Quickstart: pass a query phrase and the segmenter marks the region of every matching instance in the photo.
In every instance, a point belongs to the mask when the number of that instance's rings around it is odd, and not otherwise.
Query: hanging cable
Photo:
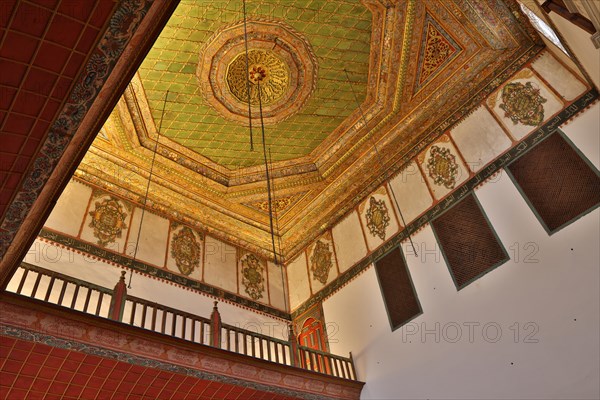
[[[246,0],[243,0],[243,16],[244,34],[245,52],[245,56],[246,70],[248,71],[248,75],[246,77],[247,99],[248,103],[248,116],[250,136],[250,150],[254,152],[253,141],[252,119],[251,110],[251,88],[249,76],[249,69],[248,46],[247,25]]]
[[[162,127],[168,94],[169,94],[169,90],[167,90],[164,100],[163,105],[159,127],[155,144],[152,158],[148,181],[147,183],[143,206],[140,221],[133,258],[133,262],[135,262],[137,255],[142,226],[146,209],[147,200],[152,177],[153,171],[157,150],[158,143],[160,138],[160,134]],[[132,288],[131,283],[133,274],[133,270],[132,270],[129,277],[128,288],[130,289]]]
[[[281,237],[280,231],[279,231],[277,207],[275,207],[273,215],[274,215],[275,228],[278,233],[277,238],[280,261],[281,267],[280,265],[283,294],[284,300],[284,309],[287,310],[287,292],[285,282],[284,270],[283,265],[284,262],[282,254]],[[275,193],[276,193],[275,183],[273,177],[272,180],[272,184],[271,182],[273,197],[273,201],[277,202],[276,201]],[[272,168],[273,165],[270,148],[269,149],[269,162]],[[271,178],[273,176],[272,169],[271,171]]]
[[[259,111],[261,127],[263,150],[264,161],[266,170],[266,174],[268,197],[268,203],[269,217],[271,237],[272,246],[275,264],[278,264],[275,242],[274,235],[273,212],[272,205],[271,188],[270,175],[268,166],[265,135],[262,107],[261,90],[260,85],[260,81],[257,81],[257,85],[259,105]]]
[[[355,100],[357,106],[360,112],[362,121],[365,128],[367,128],[367,124],[365,116],[354,89],[349,77],[348,71],[344,69],[345,74]],[[389,182],[389,177],[376,143],[372,135],[371,137],[372,143],[381,169],[383,173],[385,182]],[[400,215],[403,226],[406,227],[406,223],[401,210],[394,191],[390,181],[390,184],[388,185],[396,206]],[[418,256],[417,252],[411,237],[410,232],[407,233],[407,234],[415,256]]]

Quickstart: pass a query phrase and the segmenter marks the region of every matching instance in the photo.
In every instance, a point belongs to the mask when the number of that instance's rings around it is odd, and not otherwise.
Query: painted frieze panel
[[[169,220],[148,210],[144,211],[141,207],[136,207],[133,212],[130,227],[130,232],[126,243],[125,254],[132,258],[138,259],[160,267],[164,267],[168,251],[169,229]]]
[[[505,127],[515,139],[519,140],[535,129],[541,126],[543,122],[549,119],[563,107],[563,103],[541,79],[530,68],[525,68],[520,71],[507,83],[489,97],[487,103]]]
[[[268,303],[266,261],[260,258],[254,254],[249,252],[245,252],[241,256],[239,260],[238,266],[240,286],[239,291],[242,296],[250,297],[252,300]]]
[[[91,199],[81,235],[83,239],[109,249],[119,252],[123,251],[127,233],[130,225],[130,221],[133,208],[128,202],[108,194],[99,190],[94,190]]]
[[[237,293],[237,248],[208,235],[205,235],[205,254],[204,277],[204,281],[209,284],[222,288],[233,293]]]
[[[392,203],[387,191],[386,187],[381,187],[367,197],[365,201],[359,205],[359,212],[368,247],[372,250],[379,246],[397,232],[399,227],[395,214],[395,210],[392,207]]]
[[[366,256],[368,251],[360,223],[359,217],[356,211],[351,211],[345,218],[332,228],[332,236],[340,272],[344,272],[365,256]]]
[[[433,204],[433,199],[429,191],[428,187],[416,161],[411,161],[394,177],[390,180],[390,184],[405,222],[408,224],[429,208]],[[394,207],[396,205],[394,200]],[[398,215],[400,219],[400,213]]]
[[[332,236],[330,232],[323,235],[315,242],[308,247],[307,252],[310,275],[310,280],[313,292],[319,290],[333,280],[338,274],[336,256]]]
[[[565,101],[572,101],[585,92],[587,88],[585,84],[573,73],[567,68],[549,51],[546,51],[534,61],[531,66],[548,84],[554,88]]]
[[[289,306],[287,296],[287,292],[285,271],[285,267],[282,266],[269,261],[267,263],[268,283],[270,304],[274,307],[283,310],[289,310]]]
[[[511,146],[511,139],[489,111],[484,106],[480,106],[469,116],[454,127],[452,129],[450,133],[452,138],[458,149],[464,158],[467,165],[472,172],[476,172],[480,170],[490,162],[501,154]]]
[[[56,231],[63,232],[75,237],[79,235],[82,223],[86,216],[86,210],[92,194],[92,189],[88,186],[77,181],[71,180],[67,185],[58,200],[50,215],[46,221],[45,226]]]
[[[436,199],[440,199],[456,188],[468,178],[469,174],[468,170],[456,148],[451,141],[448,135],[442,135],[436,142],[418,156],[418,160],[425,175],[426,180],[432,192]]]
[[[311,295],[311,291],[309,281],[306,253],[304,251],[287,265],[287,276],[289,284],[289,293],[290,309],[292,310],[300,305],[307,300],[308,300]]]
[[[204,239],[202,234],[186,226],[175,222],[171,222],[169,242],[169,249],[167,259],[167,268],[172,271],[180,274],[200,280],[202,278],[203,244]]]

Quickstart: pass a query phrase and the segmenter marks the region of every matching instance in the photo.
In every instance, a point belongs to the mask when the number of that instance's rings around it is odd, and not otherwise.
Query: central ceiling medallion
[[[247,103],[248,99],[248,91],[247,78],[250,82],[250,104],[255,106],[259,104],[258,93],[258,86],[260,83],[261,98],[263,106],[267,106],[277,101],[285,94],[289,87],[290,78],[288,69],[284,61],[277,57],[275,52],[268,50],[250,50],[248,53],[248,64],[246,64],[246,58],[245,53],[238,55],[229,66],[226,76],[230,92],[240,101]]]
[[[317,76],[317,60],[308,41],[298,31],[280,20],[252,19],[247,21],[248,64],[246,61],[246,39],[243,21],[226,26],[214,33],[202,51],[196,73],[200,83],[201,91],[208,103],[224,117],[244,124],[248,124],[248,97],[252,108],[252,119],[258,121],[259,117],[258,110],[258,87],[260,87],[264,124],[273,124],[281,121],[298,112],[306,103],[316,88]],[[250,96],[248,96],[248,78],[250,82]]]

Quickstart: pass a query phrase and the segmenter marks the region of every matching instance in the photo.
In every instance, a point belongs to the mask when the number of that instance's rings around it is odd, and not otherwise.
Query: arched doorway
[[[322,322],[312,317],[305,320],[298,336],[298,343],[302,346],[325,352],[327,351],[324,328]],[[324,372],[329,370],[329,368],[322,357],[312,356],[303,352],[301,357],[302,365],[305,368],[314,370],[318,372]]]

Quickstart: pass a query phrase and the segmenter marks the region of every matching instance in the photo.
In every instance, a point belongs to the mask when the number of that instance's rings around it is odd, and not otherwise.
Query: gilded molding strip
[[[149,276],[178,284],[187,288],[195,290],[236,304],[271,316],[286,320],[291,320],[290,314],[263,304],[258,303],[234,294],[187,277],[180,276],[171,272],[119,254],[110,251],[86,242],[52,231],[42,228],[38,237],[51,241],[79,252],[84,253],[135,271]]]
[[[466,182],[457,190],[442,200],[434,207],[430,209],[418,219],[410,223],[406,227],[377,249],[353,266],[329,285],[313,295],[312,297],[291,313],[292,319],[296,318],[317,303],[321,302],[339,290],[376,261],[397,246],[404,240],[434,219],[452,205],[471,193],[478,186],[486,181],[490,177],[521,156],[557,130],[561,125],[594,103],[600,96],[596,89],[592,88],[538,129],[529,134],[525,139],[492,162],[478,173]]]
[[[311,394],[299,391],[287,389],[275,386],[270,386],[258,383],[216,374],[191,368],[187,368],[179,365],[127,353],[112,350],[79,342],[6,325],[0,323],[0,335],[11,337],[35,343],[38,343],[57,348],[80,352],[85,354],[92,355],[134,365],[153,368],[200,379],[219,382],[253,389],[272,393],[276,393],[295,398],[308,399],[306,400],[334,399],[321,395]]]

